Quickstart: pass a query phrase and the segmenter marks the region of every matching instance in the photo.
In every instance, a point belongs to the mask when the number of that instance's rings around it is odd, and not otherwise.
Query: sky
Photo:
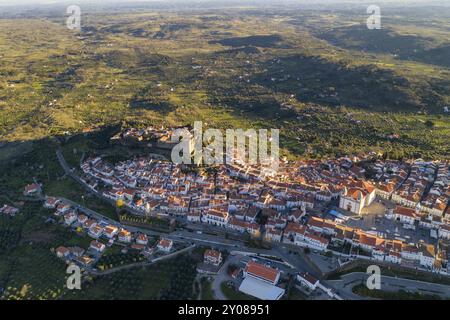
[[[91,2],[101,3],[122,2],[175,2],[187,2],[191,1],[200,2],[212,2],[215,0],[70,0],[72,1],[66,0],[0,0],[0,4],[18,5],[21,4],[52,4],[72,2],[74,3]],[[300,3],[313,2],[331,3],[342,2],[361,2],[361,0],[291,0],[288,2],[296,2]],[[421,2],[438,2],[435,0],[373,0],[373,2],[402,2],[406,3]],[[443,3],[450,2],[450,0],[441,0]],[[277,2],[277,0],[272,0],[272,2]],[[245,2],[245,0],[242,1]]]

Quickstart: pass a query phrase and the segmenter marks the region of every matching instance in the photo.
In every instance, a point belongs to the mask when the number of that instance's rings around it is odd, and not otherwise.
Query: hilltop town
[[[208,224],[240,232],[246,232],[256,237],[260,236],[269,241],[282,241],[323,251],[327,250],[332,242],[348,243],[365,250],[373,257],[398,263],[404,260],[417,260],[423,267],[440,269],[446,260],[426,243],[409,244],[407,240],[385,229],[368,230],[352,227],[352,221],[364,216],[375,203],[384,202],[384,209],[377,212],[382,218],[398,222],[401,229],[424,228],[437,234],[432,238],[448,239],[450,235],[450,213],[448,209],[450,190],[448,181],[450,176],[448,161],[427,162],[419,159],[407,162],[380,160],[370,162],[356,158],[343,158],[324,161],[307,161],[285,162],[279,170],[277,176],[262,180],[258,167],[234,164],[217,166],[213,175],[205,171],[185,172],[181,166],[148,158],[138,158],[118,163],[114,166],[97,157],[86,159],[81,166],[83,173],[82,179],[90,188],[115,201],[123,201],[125,206],[138,215],[171,216],[184,219],[189,223]],[[331,204],[337,208],[324,213],[317,208],[325,208]],[[371,178],[365,178],[370,171]]]
[[[449,161],[399,160],[384,159],[375,153],[324,160],[282,160],[275,175],[262,175],[260,165],[248,165],[236,158],[234,162],[212,166],[177,165],[164,158],[174,145],[170,138],[175,129],[150,127],[142,130],[129,129],[113,137],[110,141],[152,152],[112,163],[100,155],[83,156],[78,168],[70,168],[61,152],[57,152],[60,164],[68,175],[96,198],[115,207],[118,214],[118,221],[73,201],[44,194],[45,186],[35,182],[24,187],[23,192],[24,197],[41,199],[45,208],[54,211],[54,219],[80,236],[90,238],[89,246],[84,248],[63,245],[52,249],[55,255],[67,263],[74,263],[82,267],[86,274],[101,275],[121,268],[114,259],[108,258],[110,252],[120,251],[125,260],[119,264],[151,265],[161,260],[170,259],[196,247],[204,249],[204,261],[197,266],[198,275],[219,275],[225,266],[235,266],[229,273],[229,285],[239,292],[262,299],[282,299],[289,287],[287,275],[293,274],[298,287],[308,294],[321,291],[320,297],[330,299],[343,299],[334,285],[320,278],[331,270],[338,270],[353,262],[364,261],[446,276],[450,274],[448,263],[450,252],[450,165]],[[318,263],[319,273],[286,254],[287,247],[290,252],[306,253],[313,263]],[[4,215],[14,216],[21,213],[19,209],[5,203],[0,212]],[[323,262],[331,256],[335,262]]]
[[[450,90],[450,9],[436,1],[416,1],[410,6],[395,0],[374,4],[357,1],[282,1],[224,1],[192,0],[83,3],[68,6],[56,0],[44,5],[0,5],[1,44],[0,119],[0,300],[30,299],[141,300],[275,300],[450,299]],[[372,269],[383,285],[375,291],[367,284]],[[69,284],[78,275],[78,288]]]

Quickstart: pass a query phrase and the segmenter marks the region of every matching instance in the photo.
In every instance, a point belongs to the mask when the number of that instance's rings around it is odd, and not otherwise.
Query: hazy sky
[[[213,2],[218,0],[70,0],[72,1],[66,0],[0,0],[0,4],[8,4],[12,5],[27,4],[47,4],[64,3],[71,2],[75,3],[88,2],[96,3],[127,2],[187,2],[191,1],[196,2]],[[358,0],[289,0],[288,2],[308,3],[315,2],[329,3],[344,2],[367,2],[368,0],[364,1]],[[372,2],[402,2],[406,3],[423,2],[439,2],[436,0],[372,0]],[[441,0],[443,4],[450,2],[450,0]],[[277,0],[272,0],[271,2],[277,2]],[[267,0],[263,2],[269,2]],[[245,0],[242,2],[246,2]]]
[[[226,3],[226,0],[0,0],[0,6],[9,5],[27,5],[36,4],[40,5],[63,4],[78,4],[89,3],[93,4],[126,3],[137,3],[141,2],[148,3],[154,2],[167,3],[186,3],[190,2],[201,3],[212,3],[217,2]],[[450,5],[450,0],[242,0],[242,4],[249,3],[254,4],[260,1],[263,4],[275,3],[304,4],[308,4],[319,3],[323,4],[327,3],[331,4],[342,3],[372,3],[374,4],[389,3],[406,4],[404,5],[423,3],[429,3],[446,5]],[[235,0],[233,3],[239,2],[241,0]]]

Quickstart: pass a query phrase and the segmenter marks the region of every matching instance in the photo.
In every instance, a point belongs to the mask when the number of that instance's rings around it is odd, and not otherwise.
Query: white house
[[[419,261],[420,259],[419,249],[417,247],[409,245],[402,247],[401,256],[401,258],[404,259],[408,260]]]
[[[414,224],[416,217],[416,213],[414,209],[403,207],[398,206],[394,209],[393,214],[395,219],[403,223],[408,224]]]
[[[157,246],[158,250],[162,251],[167,253],[171,251],[173,246],[173,241],[169,239],[161,239],[158,244]]]
[[[450,239],[450,225],[444,224],[445,225],[441,225],[438,231],[439,237],[442,238],[446,239]]]
[[[82,226],[84,226],[85,222],[89,219],[88,218],[86,215],[82,214],[78,215],[78,223]]]
[[[201,213],[199,212],[191,212],[187,214],[187,220],[188,222],[197,223],[201,221]]]
[[[434,245],[428,244],[423,244],[419,247],[420,263],[421,265],[427,268],[433,268],[433,267],[435,263],[435,256],[436,254]]]
[[[23,194],[27,196],[29,196],[34,195],[40,191],[40,185],[36,183],[33,183],[26,186],[25,186]]]
[[[95,225],[90,228],[89,227],[88,235],[92,237],[93,238],[98,239],[103,233],[103,228],[97,225]]]
[[[70,211],[64,215],[64,223],[69,226],[75,222],[75,220],[76,222],[78,217],[77,215],[74,211]]]
[[[223,227],[227,225],[229,219],[229,215],[228,212],[222,210],[214,209],[209,209],[206,213],[202,218],[203,222],[217,226],[219,226]]]
[[[283,231],[271,228],[270,229],[266,229],[265,235],[265,239],[268,241],[282,242],[281,241],[282,236],[282,232]]]
[[[311,233],[305,233],[303,237],[303,240],[297,241],[295,243],[301,246],[303,246],[306,244],[307,247],[317,250],[321,251],[325,251],[329,243],[327,239],[322,237],[318,235],[315,235]]]
[[[61,246],[59,247],[55,250],[57,257],[61,258],[65,258],[70,254],[70,250],[68,248]]]
[[[117,227],[110,225],[109,225],[105,227],[103,232],[105,236],[109,239],[111,239],[115,237],[119,232],[119,229]]]
[[[319,280],[307,273],[302,273],[304,272],[297,274],[297,279],[300,283],[308,288],[313,291],[314,290],[316,289],[319,283]]]
[[[44,202],[44,207],[50,209],[54,209],[56,206],[60,201],[59,199],[52,197],[47,197],[45,203]]]
[[[386,256],[385,254],[385,261],[388,262],[397,264],[401,264],[402,259],[401,257],[401,253],[399,252],[394,251],[390,251]]]
[[[131,232],[125,229],[122,229],[118,234],[118,239],[120,242],[129,243],[130,243],[132,239],[131,238]]]
[[[304,209],[302,210],[297,208],[293,210],[289,213],[288,220],[291,221],[298,223],[305,214],[306,213]]]
[[[95,240],[90,243],[90,248],[99,253],[102,253],[105,249],[106,248],[105,244],[102,243],[98,241]]]
[[[136,243],[140,245],[147,245],[148,243],[148,236],[145,234],[142,233],[140,234],[136,237]]]
[[[211,264],[215,266],[219,266],[221,264],[222,260],[222,255],[220,251],[214,250],[206,250],[204,254],[204,262],[208,264]]]

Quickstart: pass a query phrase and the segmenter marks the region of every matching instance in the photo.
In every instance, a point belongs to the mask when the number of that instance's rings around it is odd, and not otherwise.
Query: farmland
[[[41,138],[100,130],[106,125],[147,125],[151,124],[184,125],[200,119],[212,127],[261,127],[280,128],[283,151],[288,156],[320,157],[371,151],[387,152],[393,157],[419,157],[432,158],[448,156],[449,119],[442,109],[449,104],[450,73],[446,54],[449,47],[448,9],[432,15],[429,22],[411,23],[407,10],[387,11],[382,30],[366,30],[364,12],[357,9],[331,14],[313,10],[299,12],[273,9],[270,13],[256,9],[250,13],[239,9],[226,9],[217,11],[197,10],[186,12],[123,11],[112,15],[103,11],[89,11],[85,14],[81,31],[67,30],[63,16],[53,12],[43,18],[1,19],[0,49],[2,53],[0,91],[0,137],[4,142],[31,141]],[[396,134],[399,138],[389,139],[390,134]],[[417,10],[418,19],[424,16]]]

